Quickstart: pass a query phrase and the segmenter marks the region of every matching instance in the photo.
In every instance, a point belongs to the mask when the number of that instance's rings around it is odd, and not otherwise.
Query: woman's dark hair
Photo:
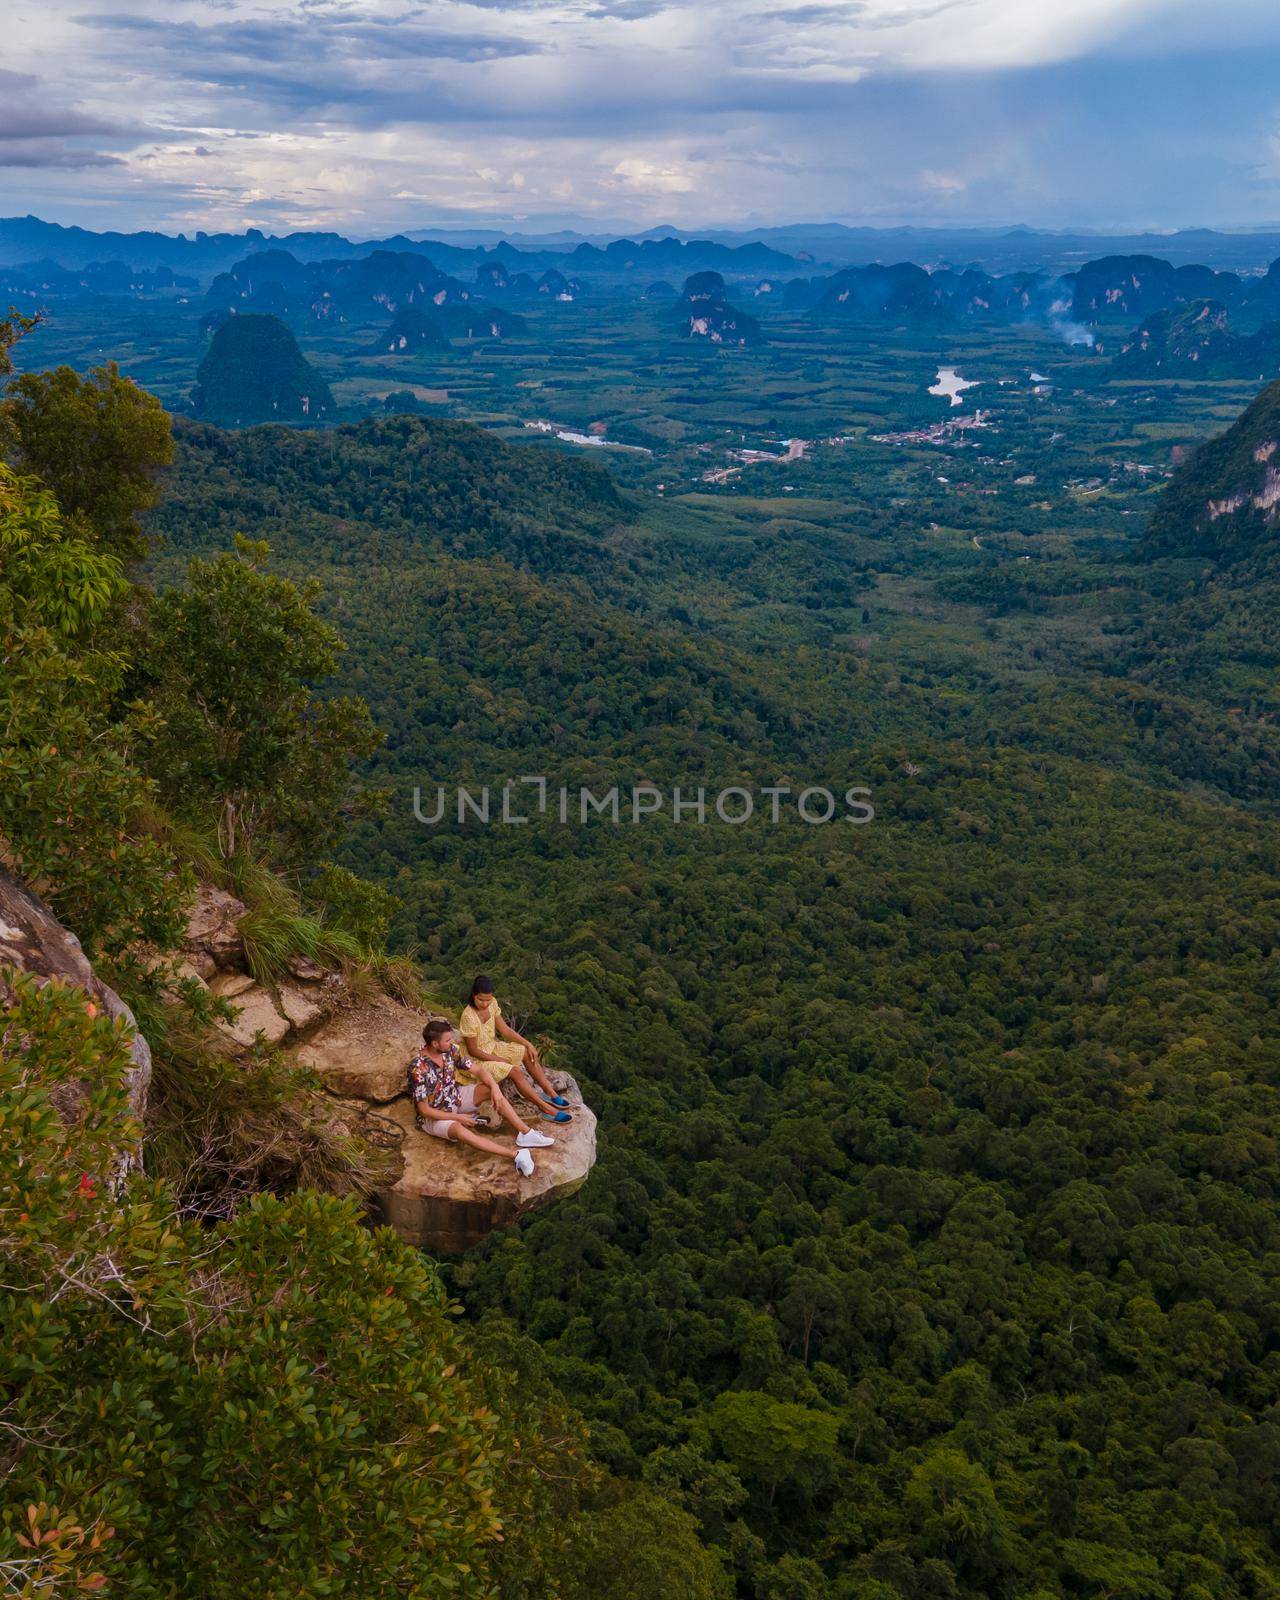
[[[481,974],[474,979],[465,1003],[468,1006],[472,1005],[477,994],[493,994],[494,988],[492,981],[487,975]]]
[[[444,1034],[454,1032],[453,1025],[447,1019],[437,1018],[427,1023],[423,1030],[423,1041],[429,1047],[435,1045]]]

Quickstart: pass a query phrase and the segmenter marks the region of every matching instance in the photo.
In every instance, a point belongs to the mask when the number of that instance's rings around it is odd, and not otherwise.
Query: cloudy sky
[[[0,215],[27,212],[99,228],[337,227],[366,236],[450,221],[710,225],[819,220],[1116,227],[1259,226],[1280,221],[1280,17],[1276,0],[547,0],[8,0],[0,83]]]

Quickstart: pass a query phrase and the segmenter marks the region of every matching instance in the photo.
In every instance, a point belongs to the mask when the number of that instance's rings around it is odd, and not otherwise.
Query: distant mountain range
[[[304,232],[275,238],[253,228],[237,234],[168,235],[155,232],[99,233],[29,217],[0,219],[0,268],[46,260],[74,270],[105,261],[121,262],[131,269],[167,267],[205,280],[232,267],[248,253],[284,251],[303,263],[364,257],[379,251],[427,255],[444,270],[472,272],[485,261],[501,261],[509,270],[588,267],[607,272],[714,269],[748,272],[801,267],[813,258],[783,253],[755,241],[737,245],[705,240],[671,238],[611,241],[602,249],[585,241],[572,248],[522,250],[500,239],[490,247],[469,247],[443,240],[400,236],[358,243],[334,232]]]
[[[259,233],[184,236],[95,234],[27,218],[0,220],[0,253],[41,248],[36,260],[0,268],[0,302],[30,312],[70,299],[107,296],[203,303],[206,331],[221,325],[230,313],[278,315],[298,329],[329,322],[384,325],[386,353],[453,339],[501,338],[525,333],[524,308],[619,296],[655,301],[676,296],[670,279],[686,284],[678,315],[684,335],[726,345],[758,344],[766,332],[757,310],[773,306],[827,320],[929,326],[972,320],[1048,325],[1073,343],[1095,343],[1095,329],[1139,326],[1121,347],[1118,370],[1137,375],[1261,376],[1274,370],[1272,355],[1280,314],[1280,258],[1263,271],[1244,272],[1146,254],[1117,254],[1088,259],[1072,271],[1019,270],[994,274],[982,266],[877,261],[804,274],[813,264],[758,240],[740,244],[670,236],[588,242],[558,252],[524,253],[507,241],[471,248],[405,237],[377,243],[354,243],[334,233],[297,234],[275,241]],[[397,330],[388,324],[410,305],[427,319]],[[118,249],[129,259],[98,259],[99,253]],[[72,258],[92,252],[96,259],[81,264]],[[1224,312],[1242,325],[1228,328]]]
[[[1211,295],[1224,304],[1262,320],[1280,315],[1280,260],[1262,276],[1246,276],[1197,264],[1178,267],[1153,256],[1110,256],[1087,262],[1075,273],[1018,272],[996,276],[974,266],[958,271],[942,266],[931,271],[913,262],[849,267],[829,276],[785,281],[766,279],[757,285],[756,294],[795,309],[808,307],[821,316],[916,322],[975,317],[1009,321],[1037,320],[1083,327],[1115,322],[1191,304]]]
[[[364,255],[380,249],[428,254],[442,270],[471,273],[485,260],[499,260],[511,270],[625,271],[652,268],[651,276],[711,269],[726,273],[777,272],[817,265],[831,268],[906,259],[927,265],[976,266],[992,273],[1032,271],[1060,274],[1075,271],[1088,260],[1115,255],[1157,256],[1177,266],[1193,264],[1255,272],[1280,255],[1280,228],[1247,234],[1194,229],[1168,234],[1113,235],[1012,228],[859,227],[836,223],[804,223],[742,231],[710,229],[692,233],[665,225],[622,236],[560,230],[540,234],[485,228],[418,230],[378,240],[354,240],[335,232],[301,232],[272,237],[255,228],[236,233],[98,232],[27,217],[0,218],[0,268],[48,260],[70,271],[113,260],[133,269],[165,267],[206,281],[251,253],[280,247],[304,262]]]

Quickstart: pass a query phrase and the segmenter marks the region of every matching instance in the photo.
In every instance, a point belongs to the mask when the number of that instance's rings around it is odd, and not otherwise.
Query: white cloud
[[[913,218],[983,213],[981,220],[1084,220],[1127,192],[1166,211],[1201,196],[1201,219],[1222,220],[1228,192],[1240,218],[1266,204],[1275,176],[1265,157],[1277,96],[1261,80],[1277,49],[1271,0],[1008,0],[747,0],[191,0],[18,0],[8,22],[6,69],[38,72],[58,61],[60,103],[75,107],[84,128],[148,125],[100,145],[129,165],[98,169],[88,181],[55,167],[43,192],[6,179],[11,203],[48,211],[64,197],[85,212],[119,205],[134,220],[184,227],[344,225],[368,233],[418,226],[433,215],[570,208],[588,215],[709,223],[754,215]],[[1217,96],[1212,150],[1149,68],[1177,42],[1190,61],[1226,39],[1238,54],[1231,80],[1203,70],[1195,92]]]
[[[637,190],[646,195],[691,193],[698,186],[695,176],[688,168],[675,164],[659,165],[637,156],[630,156],[616,163],[611,172],[626,188]]]

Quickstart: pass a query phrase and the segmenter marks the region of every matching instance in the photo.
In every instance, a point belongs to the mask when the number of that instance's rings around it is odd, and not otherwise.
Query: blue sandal
[[[572,1121],[572,1117],[567,1111],[561,1110],[556,1110],[555,1112],[545,1111],[542,1114],[543,1118],[558,1124],[565,1124]]]
[[[569,1100],[561,1095],[557,1094],[548,1097],[544,1097],[548,1103],[558,1108],[567,1108],[570,1104]]]

